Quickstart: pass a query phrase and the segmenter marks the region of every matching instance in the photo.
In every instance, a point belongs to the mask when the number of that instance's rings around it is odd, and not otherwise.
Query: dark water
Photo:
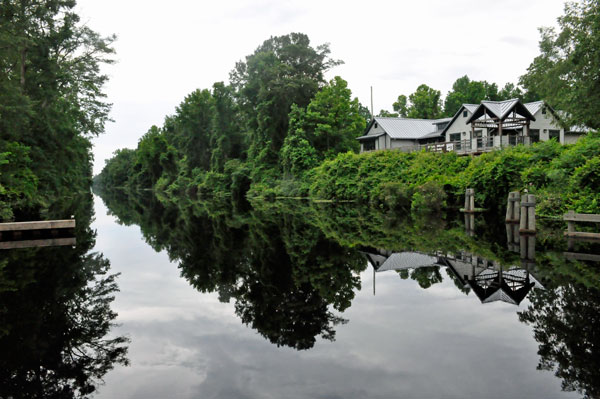
[[[600,393],[600,266],[588,259],[599,253],[595,243],[568,242],[562,237],[563,224],[541,226],[535,239],[516,236],[503,224],[478,216],[474,231],[467,231],[461,217],[399,217],[364,208],[300,203],[256,203],[240,210],[219,202],[164,204],[148,196],[136,198],[106,198],[110,212],[97,196],[94,201],[96,220],[90,225],[78,221],[77,246],[8,250],[0,251],[0,396],[67,397],[76,389],[83,394],[97,386],[96,398],[465,398],[532,398],[597,397]],[[118,326],[108,326],[114,311]],[[121,273],[113,282],[111,274]]]

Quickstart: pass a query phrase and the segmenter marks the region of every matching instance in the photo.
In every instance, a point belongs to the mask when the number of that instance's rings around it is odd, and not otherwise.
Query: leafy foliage
[[[600,128],[600,121],[598,117],[600,110],[600,81],[597,74],[600,69],[600,60],[597,50],[600,46],[600,3],[596,0],[585,0],[578,2],[566,2],[565,7],[565,14],[558,19],[559,29],[558,33],[554,28],[540,28],[541,38],[539,45],[541,54],[533,60],[526,73],[521,78],[521,84],[528,90],[536,93],[557,109],[568,111],[563,120],[566,126],[584,125],[596,129]]]
[[[110,107],[104,100],[102,88],[108,77],[100,73],[100,65],[111,62],[113,37],[102,37],[79,22],[79,17],[72,11],[76,2],[71,0],[17,1],[2,1],[0,9],[0,72],[0,150],[6,161],[9,153],[13,154],[7,165],[22,167],[21,183],[13,181],[14,187],[4,187],[11,193],[1,198],[13,212],[4,211],[1,218],[11,218],[16,212],[34,214],[47,211],[51,204],[67,192],[88,191],[91,181],[91,149],[90,137],[102,133]],[[14,180],[15,175],[0,178]]]

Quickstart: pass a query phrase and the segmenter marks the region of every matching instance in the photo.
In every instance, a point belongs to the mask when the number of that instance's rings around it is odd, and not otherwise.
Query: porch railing
[[[407,146],[396,148],[397,150],[405,152],[412,152],[425,150],[427,152],[455,152],[459,154],[469,154],[487,152],[497,149],[519,145],[529,146],[531,143],[531,138],[526,136],[492,136],[490,137],[482,137],[471,139],[456,141]]]

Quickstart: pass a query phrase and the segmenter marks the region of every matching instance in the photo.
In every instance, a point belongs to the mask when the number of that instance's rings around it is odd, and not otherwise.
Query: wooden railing
[[[590,238],[595,239],[600,239],[600,233],[583,232],[579,232],[575,231],[575,223],[578,222],[596,223],[600,223],[600,214],[582,214],[576,213],[572,210],[563,216],[563,220],[567,221],[568,227],[567,232],[564,233],[568,237]]]
[[[413,152],[425,150],[427,152],[455,152],[459,154],[470,154],[488,152],[497,149],[519,145],[525,145],[527,146],[531,144],[531,138],[526,136],[492,136],[456,141],[437,143],[425,144],[413,146],[404,146],[395,149],[404,152]]]

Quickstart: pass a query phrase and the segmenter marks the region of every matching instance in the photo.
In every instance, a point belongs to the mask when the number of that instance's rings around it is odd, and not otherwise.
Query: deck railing
[[[425,150],[427,152],[455,152],[459,154],[470,154],[488,152],[497,149],[519,145],[529,146],[531,143],[531,138],[526,136],[492,136],[488,137],[482,137],[471,139],[456,141],[435,143],[412,146],[404,146],[395,149],[405,152],[412,152]]]

